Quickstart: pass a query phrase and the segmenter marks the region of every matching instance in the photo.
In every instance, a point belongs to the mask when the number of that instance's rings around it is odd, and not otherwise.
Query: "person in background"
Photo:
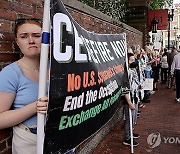
[[[133,50],[130,48],[128,48],[128,53],[133,53]]]
[[[162,84],[166,84],[167,81],[168,69],[167,55],[168,55],[167,49],[165,47],[164,52],[162,55],[161,60],[161,82]]]
[[[144,49],[141,49],[141,51],[139,55],[137,57],[139,65],[139,80],[141,88],[140,86],[139,91],[139,99],[140,97],[139,107],[142,108],[146,106],[141,102],[143,102],[144,94],[143,86],[142,86],[145,80],[144,68],[146,67],[146,62],[144,56],[145,52]],[[140,115],[140,110],[139,113]]]
[[[147,46],[145,49],[145,54],[143,55],[145,59],[146,63],[146,67],[144,69],[145,77],[147,78],[151,78],[152,72],[152,66],[151,66],[153,62],[154,64],[154,59],[152,57],[151,51]]]
[[[151,53],[151,51],[146,45],[145,50],[145,54],[143,54],[144,61],[146,62],[146,66],[145,64],[146,67],[144,69],[145,78],[151,78],[152,72],[152,66],[151,66],[153,62],[154,64],[154,58],[153,60]],[[143,103],[149,103],[150,101],[150,91],[149,90],[145,90],[144,92],[144,96]]]
[[[128,93],[127,90],[123,90],[124,95],[122,97],[122,101],[124,105],[123,111],[124,113],[124,117],[125,123],[124,127],[125,133],[125,138],[123,142],[124,145],[131,145],[130,132],[130,118],[132,118],[132,121],[134,121],[134,115],[138,113],[137,112],[135,105],[136,104],[138,100],[137,95],[138,97],[138,91],[139,83],[138,76],[136,70],[136,69],[138,66],[138,65],[135,61],[134,54],[132,53],[128,53],[128,63],[129,61],[128,68],[129,66],[128,70],[129,74],[127,75],[130,77],[124,76],[124,81],[126,81],[129,77],[128,84],[126,84],[126,87],[124,86],[123,85],[124,89],[129,89]],[[139,138],[140,136],[139,134],[133,133],[133,138]],[[139,144],[138,142],[134,141],[133,142],[133,146],[138,146]],[[132,111],[132,117],[130,117],[129,116],[129,107]],[[130,93],[130,99],[129,96],[129,91]],[[134,124],[133,122],[133,127],[134,127],[135,122]],[[125,82],[124,83],[125,85]]]
[[[137,73],[138,81],[139,86],[140,88],[140,85],[142,77],[141,68],[139,60],[140,56],[141,58],[140,46],[136,46],[136,50],[134,52],[135,64],[136,62],[137,66],[135,69],[137,70],[135,72]],[[137,95],[136,93],[137,97],[136,95],[137,100],[135,104],[135,108],[136,112],[134,112],[133,123],[136,124],[137,122],[137,117],[139,117],[140,113],[139,109],[138,109],[140,101],[142,100],[141,97],[140,89],[141,90],[139,87],[138,90],[136,91]],[[129,70],[132,71],[132,69]]]
[[[38,99],[39,75],[40,56],[41,36],[42,25],[40,19],[17,19],[15,23],[15,40],[21,51],[23,53],[23,57],[17,61],[9,65],[2,69],[0,73],[0,129],[8,128],[9,127],[13,127],[12,153],[13,154],[35,154],[36,152],[37,123],[37,112],[40,113],[45,114],[47,110],[48,101],[48,97],[46,96]],[[48,73],[47,75],[47,83],[48,81]]]
[[[143,74],[144,74],[144,70],[146,67],[146,63],[145,54],[146,54],[144,50],[144,49],[141,48],[141,57],[140,55],[139,60],[142,70],[143,70]]]
[[[152,57],[154,60],[154,62],[152,64],[152,76],[154,80],[153,83],[153,88],[154,92],[156,90],[158,90],[157,85],[158,80],[159,82],[159,72],[160,66],[159,62],[160,60],[158,56],[158,51],[153,51],[152,53]]]
[[[174,87],[175,80],[174,76],[171,75],[171,66],[175,55],[178,53],[176,48],[177,47],[173,46],[171,51],[172,52],[168,53],[167,57],[168,65],[169,69],[168,67],[168,86],[169,90],[173,85]]]
[[[179,102],[180,102],[180,53],[179,53],[175,55],[171,66],[171,75],[175,76],[176,86],[176,101]]]

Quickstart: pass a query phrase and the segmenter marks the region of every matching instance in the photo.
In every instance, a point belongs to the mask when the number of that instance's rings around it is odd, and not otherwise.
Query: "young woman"
[[[153,83],[153,90],[158,90],[157,85],[157,83],[159,79],[159,71],[160,67],[159,60],[160,62],[157,51],[153,51],[155,52],[152,52],[152,56],[154,60],[154,63],[152,63],[152,76],[154,80]]]
[[[36,19],[17,19],[15,27],[15,36],[16,42],[24,56],[19,60],[5,67],[0,73],[0,129],[8,128],[9,127],[13,127],[13,128],[12,154],[32,154],[36,153],[36,144],[37,122],[37,112],[45,114],[47,109],[48,101],[47,95],[42,98],[38,99],[39,73],[40,57],[41,35],[41,24],[40,20]]]
[[[168,55],[167,51],[165,51],[162,56],[161,61],[161,83],[166,84],[167,80],[168,70],[169,65],[168,67],[167,56]]]

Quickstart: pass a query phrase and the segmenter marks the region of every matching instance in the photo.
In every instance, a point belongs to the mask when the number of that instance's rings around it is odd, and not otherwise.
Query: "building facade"
[[[180,40],[180,2],[179,5],[175,5],[174,9],[174,13],[172,14],[174,14],[173,19],[174,20],[170,21],[170,47],[175,46],[176,46],[177,49],[180,49],[180,42],[179,44]],[[163,32],[163,47],[168,47],[168,30],[166,30],[161,32]],[[171,12],[171,9],[170,10]]]

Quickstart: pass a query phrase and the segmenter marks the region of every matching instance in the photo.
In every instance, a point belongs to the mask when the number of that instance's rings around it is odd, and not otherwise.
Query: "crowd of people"
[[[125,95],[122,95],[122,101],[124,105],[124,116],[125,124],[124,122],[125,137],[123,143],[125,145],[131,145],[130,130],[130,119],[129,112],[132,111],[132,128],[134,131],[134,127],[137,123],[137,118],[140,114],[139,108],[145,107],[144,103],[150,103],[150,96],[155,93],[158,89],[158,82],[161,84],[166,84],[168,89],[173,87],[173,85],[176,90],[176,96],[175,100],[180,103],[180,54],[176,48],[174,47],[169,51],[165,48],[160,51],[154,49],[148,46],[143,49],[138,46],[134,46],[128,49],[128,73],[129,85],[124,86],[124,89],[129,89],[123,91]],[[149,90],[144,90],[143,88],[145,80],[149,78],[153,79],[153,89]],[[133,133],[133,138],[135,139],[140,137],[140,134]],[[139,146],[139,142],[133,141],[133,146]],[[128,97],[127,94],[131,94]]]
[[[0,73],[0,129],[11,127],[13,127],[13,135],[12,150],[13,154],[36,153],[37,116],[37,113],[46,114],[48,103],[48,97],[46,96],[38,99],[39,75],[40,56],[41,36],[42,25],[40,21],[36,19],[17,19],[15,27],[15,36],[16,42],[24,56],[17,61],[5,67]],[[133,128],[137,123],[137,119],[140,114],[139,108],[145,107],[144,103],[150,103],[150,95],[154,93],[158,89],[157,82],[159,82],[159,77],[161,77],[160,83],[167,84],[168,88],[170,88],[174,85],[176,89],[176,101],[180,103],[180,53],[178,53],[176,48],[173,47],[170,53],[166,48],[161,51],[152,50],[146,46],[144,50],[138,46],[134,46],[128,50],[127,57],[128,61],[127,68],[127,72],[124,77],[128,80],[124,84],[124,94],[122,97],[122,101],[124,105],[125,133],[125,138],[123,144],[127,145],[131,145],[130,134],[130,122],[129,109],[132,110],[132,124]],[[148,78],[153,78],[153,90],[143,90],[143,83]],[[133,138],[139,138],[140,134],[133,133]],[[139,143],[134,141],[133,145],[137,147]],[[47,88],[48,86],[48,75],[47,73]],[[15,110],[11,110],[12,107]]]

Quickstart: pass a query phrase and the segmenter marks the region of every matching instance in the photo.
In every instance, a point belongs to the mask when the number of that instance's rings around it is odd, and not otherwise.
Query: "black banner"
[[[45,130],[44,153],[49,154],[65,153],[69,151],[72,151],[81,143],[96,132],[112,118],[118,108],[118,100],[121,94],[123,81],[125,57],[126,53],[126,34],[98,34],[86,31],[76,23],[59,0],[51,0],[51,25],[52,29],[51,56],[51,68],[48,117]]]

